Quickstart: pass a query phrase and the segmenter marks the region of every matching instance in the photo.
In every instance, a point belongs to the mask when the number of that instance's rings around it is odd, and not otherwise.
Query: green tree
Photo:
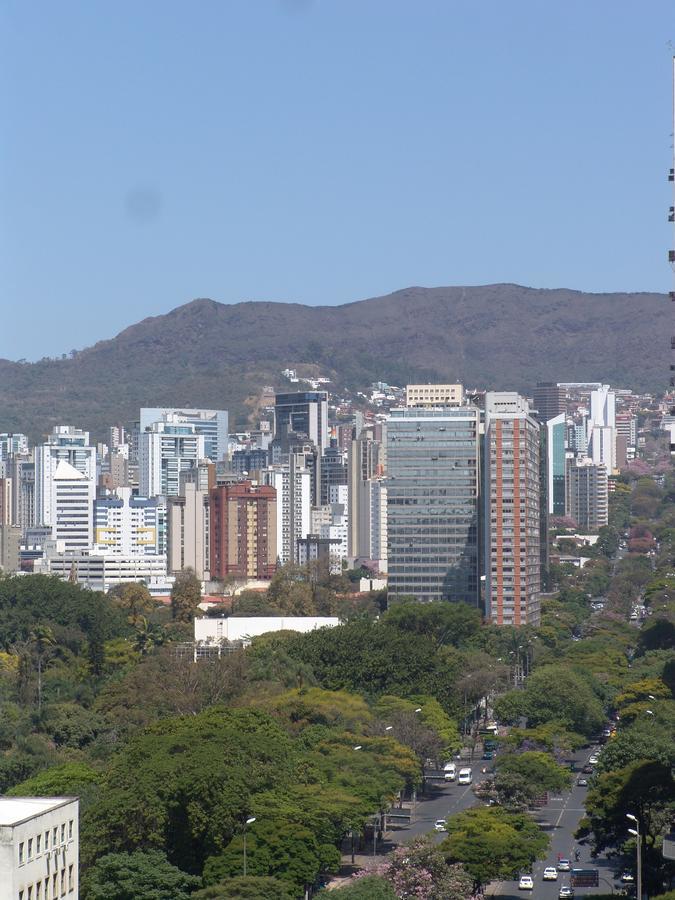
[[[114,586],[108,593],[114,606],[120,609],[126,614],[128,622],[135,626],[142,616],[147,616],[157,607],[157,603],[153,598],[145,584],[132,582]]]
[[[296,894],[303,890],[306,884],[312,883],[321,867],[320,849],[314,834],[308,829],[283,820],[259,819],[248,828],[246,837],[247,851],[247,873],[259,876],[271,876],[289,884]],[[242,834],[238,834],[220,855],[209,857],[204,867],[203,878],[206,886],[219,883],[227,878],[242,874],[244,838]]]
[[[69,762],[53,766],[6,791],[9,796],[41,796],[46,797],[76,795],[80,795],[99,784],[101,779],[100,774],[88,765],[80,762]]]
[[[30,633],[28,640],[36,661],[37,677],[38,713],[42,711],[42,701],[43,697],[42,684],[42,679],[43,669],[47,660],[54,652],[56,646],[56,642],[52,628],[48,626],[37,625]]]
[[[569,786],[570,778],[569,770],[557,764],[548,753],[540,751],[528,751],[521,753],[513,753],[500,755],[497,760],[497,773],[495,777],[495,788],[501,804],[507,808],[520,808],[528,805],[543,793],[551,791],[560,791]]]
[[[164,854],[156,850],[127,853],[110,853],[99,858],[89,869],[83,878],[82,893],[86,900],[187,900],[200,885],[200,879],[187,874],[169,863]]]
[[[528,815],[509,812],[498,807],[474,807],[447,819],[448,835],[440,847],[449,862],[462,863],[479,886],[496,879],[510,880],[523,870],[528,871],[535,860],[544,856],[550,840]]]
[[[422,604],[415,602],[401,602],[392,605],[383,618],[385,623],[405,631],[426,636],[439,645],[448,643],[457,646],[462,646],[477,633],[481,625],[481,617],[479,611],[465,603],[444,603]]]
[[[528,725],[533,727],[551,722],[561,723],[567,730],[591,736],[601,728],[605,717],[601,702],[594,693],[588,679],[564,665],[550,665],[535,670],[527,680],[522,690],[509,692],[495,701],[495,713],[501,720],[516,723],[520,716],[527,716]]]
[[[187,568],[177,574],[171,590],[171,609],[172,617],[175,621],[187,623],[191,622],[197,613],[198,606],[201,601],[201,584],[193,569]]]
[[[191,900],[296,900],[297,896],[287,884],[273,877],[247,875],[233,878],[205,888],[191,895]]]

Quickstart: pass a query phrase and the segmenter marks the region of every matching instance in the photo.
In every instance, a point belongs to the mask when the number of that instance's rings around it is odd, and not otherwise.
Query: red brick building
[[[252,579],[271,579],[275,573],[277,558],[276,507],[276,491],[274,487],[253,485],[249,480],[235,484],[221,485],[211,489],[209,493],[210,527],[210,571],[213,578],[220,579],[230,575]]]

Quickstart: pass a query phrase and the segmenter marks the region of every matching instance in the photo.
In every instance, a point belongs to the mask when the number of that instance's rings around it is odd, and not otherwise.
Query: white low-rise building
[[[73,797],[30,798],[0,798],[0,900],[55,900],[62,897],[79,900],[79,801]]]
[[[64,580],[72,580],[92,590],[106,592],[112,587],[130,582],[144,582],[151,594],[164,595],[170,592],[174,578],[167,575],[167,561],[164,555],[127,556],[122,554],[70,553],[54,551],[52,547],[48,547],[43,558],[35,562],[34,572],[54,575]]]
[[[304,633],[323,627],[333,627],[339,625],[339,619],[335,617],[231,617],[213,618],[202,617],[194,619],[194,632],[195,642],[214,645],[226,642],[242,642],[248,645],[252,638],[266,633],[287,630]]]

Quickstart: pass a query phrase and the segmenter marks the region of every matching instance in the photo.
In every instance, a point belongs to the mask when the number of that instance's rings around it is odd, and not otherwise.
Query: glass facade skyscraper
[[[479,476],[480,411],[474,406],[410,408],[392,410],[387,425],[387,508],[389,595],[391,602],[408,596],[423,602],[442,600],[466,602],[478,607],[480,600],[479,561]]]

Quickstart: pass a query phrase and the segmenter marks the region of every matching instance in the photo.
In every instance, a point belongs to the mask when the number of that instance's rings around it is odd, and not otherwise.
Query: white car
[[[556,881],[558,877],[558,870],[554,867],[546,867],[543,872],[543,881]]]
[[[519,890],[533,890],[534,885],[532,877],[528,875],[524,875],[520,877],[518,886]]]
[[[567,886],[561,886],[558,896],[561,900],[571,900],[574,896],[574,892],[572,888]]]
[[[468,785],[472,783],[472,769],[468,767],[460,768],[458,775],[458,783],[461,785]]]
[[[596,754],[592,754],[589,758],[589,764],[592,765],[596,765],[599,761],[599,756]]]
[[[447,832],[446,819],[441,818],[436,820],[434,827],[437,832]]]
[[[446,763],[444,767],[444,779],[447,781],[454,781],[456,777],[456,765],[453,763]]]

